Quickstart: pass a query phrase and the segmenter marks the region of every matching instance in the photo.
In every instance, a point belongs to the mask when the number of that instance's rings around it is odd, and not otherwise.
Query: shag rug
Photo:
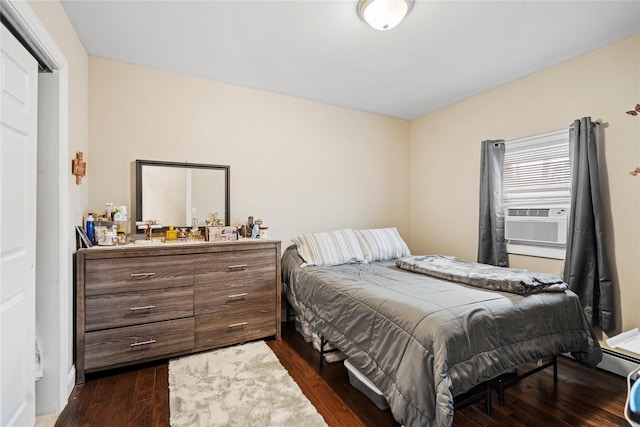
[[[36,418],[36,422],[35,427],[54,427],[58,418],[60,414],[61,413],[54,413],[45,415],[37,416]]]
[[[170,360],[169,369],[170,423],[172,427],[189,426],[284,426],[326,427],[325,421],[305,396],[268,346],[262,340],[251,343]]]

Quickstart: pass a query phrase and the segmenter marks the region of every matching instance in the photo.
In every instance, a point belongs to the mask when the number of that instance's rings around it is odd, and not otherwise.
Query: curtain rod
[[[591,122],[592,123],[598,126],[603,125],[603,123],[601,119],[598,119]],[[569,128],[570,130],[574,130],[575,129],[573,125],[573,123]]]

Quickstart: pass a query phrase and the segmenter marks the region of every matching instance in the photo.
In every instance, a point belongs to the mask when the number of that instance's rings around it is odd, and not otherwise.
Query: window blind
[[[569,153],[569,129],[506,142],[503,175],[503,200],[506,208],[513,207],[569,206],[571,193],[571,167]]]

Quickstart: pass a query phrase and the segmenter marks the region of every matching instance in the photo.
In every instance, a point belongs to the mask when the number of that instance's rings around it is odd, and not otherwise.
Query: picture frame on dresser
[[[76,230],[77,244],[76,248],[78,249],[83,248],[90,248],[93,246],[86,233],[84,229],[80,226],[76,226]]]

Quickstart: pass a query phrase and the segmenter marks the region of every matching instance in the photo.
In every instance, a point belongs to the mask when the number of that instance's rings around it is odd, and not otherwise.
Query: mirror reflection
[[[200,164],[136,160],[136,221],[156,220],[161,226],[188,227],[195,225],[204,226],[213,213],[217,212],[219,217],[225,224],[229,225],[229,166]]]

